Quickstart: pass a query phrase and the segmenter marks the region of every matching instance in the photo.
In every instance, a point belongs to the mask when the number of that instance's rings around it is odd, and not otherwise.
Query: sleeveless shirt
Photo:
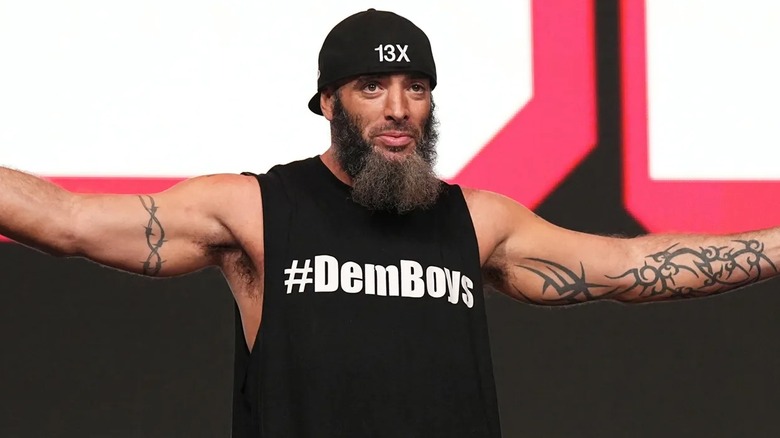
[[[403,214],[371,211],[350,200],[350,188],[331,173],[318,156],[274,167],[257,177],[262,195],[265,251],[262,322],[250,355],[237,307],[233,420],[233,438],[328,437],[426,437],[500,437],[500,427],[475,231],[460,187],[444,183],[441,196],[432,208]]]

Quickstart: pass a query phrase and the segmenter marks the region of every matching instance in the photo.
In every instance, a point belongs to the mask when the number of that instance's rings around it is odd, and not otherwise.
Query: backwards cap
[[[430,77],[431,90],[436,86],[436,69],[429,40],[423,31],[407,19],[391,12],[376,10],[372,8],[348,17],[336,25],[325,38],[319,54],[317,92],[309,102],[308,108],[316,114],[322,115],[320,104],[320,92],[326,87],[348,78],[360,75],[402,72],[418,72]]]

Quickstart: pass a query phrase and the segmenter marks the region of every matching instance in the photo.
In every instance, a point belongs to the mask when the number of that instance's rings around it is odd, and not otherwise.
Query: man
[[[521,301],[545,305],[573,304],[598,299],[639,302],[703,296],[726,291],[777,275],[780,262],[780,228],[728,236],[659,235],[620,239],[578,233],[554,226],[502,195],[442,183],[434,174],[436,127],[432,94],[437,77],[429,40],[419,28],[401,16],[371,9],[346,18],[327,35],[320,53],[318,90],[308,107],[331,123],[331,147],[320,156],[275,167],[265,174],[213,175],[189,179],[162,193],[133,196],[73,194],[26,174],[0,167],[0,233],[51,254],[83,257],[130,272],[152,276],[178,276],[210,266],[220,266],[236,299],[242,333],[237,347],[233,436],[397,437],[498,437],[500,433],[482,290],[483,281]]]

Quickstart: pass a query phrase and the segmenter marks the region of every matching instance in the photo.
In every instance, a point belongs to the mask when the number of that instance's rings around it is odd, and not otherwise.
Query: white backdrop
[[[765,180],[780,179],[780,60],[780,3],[761,0],[724,1],[720,0],[650,1],[646,0],[649,164],[651,176],[656,179],[677,180]]]
[[[330,139],[326,120],[309,112],[305,105],[316,90],[317,55],[324,36],[337,22],[351,14],[371,7],[398,12],[422,27],[431,40],[440,80],[434,93],[441,122],[439,173],[446,178],[456,173],[532,95],[531,59],[530,0],[484,1],[478,8],[470,1],[435,2],[403,1],[316,1],[262,2],[203,0],[146,0],[124,1],[76,0],[0,0],[0,164],[48,176],[112,176],[179,177],[221,172],[264,171],[272,165],[318,154],[326,149]]]

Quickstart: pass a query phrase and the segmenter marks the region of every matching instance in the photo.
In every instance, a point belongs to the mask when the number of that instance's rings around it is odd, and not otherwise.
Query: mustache
[[[401,121],[389,121],[387,124],[371,129],[368,134],[370,138],[384,134],[388,132],[399,133],[411,136],[418,141],[422,139],[422,130],[405,120]]]

